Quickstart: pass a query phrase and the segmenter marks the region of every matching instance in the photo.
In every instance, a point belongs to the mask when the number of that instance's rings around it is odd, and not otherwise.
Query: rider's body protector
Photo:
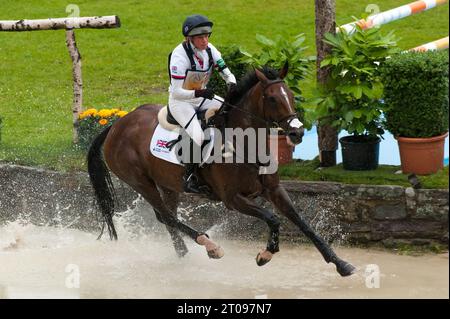
[[[195,90],[205,89],[214,69],[217,69],[222,78],[229,84],[231,83],[236,84],[235,77],[228,68],[223,60],[219,51],[210,43],[206,50],[198,50],[190,41],[185,41],[176,47],[169,57],[169,71],[170,75],[169,100],[169,108],[171,113],[180,125],[184,127],[187,133],[194,141],[197,145],[201,145],[204,138],[203,133],[197,119],[190,121],[201,104],[201,110],[212,108],[219,108],[222,102],[215,100],[205,100],[201,97],[195,98]]]
[[[191,103],[198,104],[202,101],[202,98],[194,98],[195,90],[204,89],[209,81],[214,68],[220,72],[221,77],[225,80],[227,84],[236,83],[236,79],[224,62],[219,51],[209,42],[207,50],[199,50],[189,42],[185,41],[175,48],[171,55],[169,68],[171,80],[169,91],[171,99],[186,101]]]

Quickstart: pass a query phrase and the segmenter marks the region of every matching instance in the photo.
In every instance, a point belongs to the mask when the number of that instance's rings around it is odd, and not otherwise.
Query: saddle
[[[179,151],[175,152],[176,148],[174,148],[182,139],[182,128],[173,117],[166,105],[158,113],[158,124],[152,137],[150,145],[150,151],[154,156],[179,165],[183,165],[183,164],[179,157],[180,155]],[[214,145],[214,129],[219,127],[220,131],[224,126],[224,117],[222,114],[218,114],[219,108],[212,108],[198,113],[197,116],[204,131],[209,131],[210,138],[205,140],[201,146],[202,154],[207,154],[211,155]],[[223,153],[225,158],[231,155],[227,153]],[[202,161],[201,167],[207,158]],[[222,146],[222,150],[226,147]],[[202,151],[205,147],[205,152]]]

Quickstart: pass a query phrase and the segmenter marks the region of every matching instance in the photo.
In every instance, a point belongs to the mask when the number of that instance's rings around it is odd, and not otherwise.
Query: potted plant
[[[300,82],[310,74],[310,68],[315,60],[315,56],[305,56],[304,51],[308,48],[304,46],[305,37],[304,34],[299,34],[292,37],[286,38],[279,35],[273,40],[257,33],[256,38],[258,44],[261,48],[260,52],[255,55],[241,49],[243,57],[239,60],[250,66],[260,68],[264,66],[268,66],[277,69],[281,69],[287,61],[289,68],[288,74],[285,79],[287,86],[294,92],[295,108],[300,120],[303,124],[305,128],[311,128],[311,123],[306,120],[304,115],[305,111],[301,104],[305,100],[300,89]],[[286,164],[292,162],[292,154],[294,150],[294,146],[288,145],[283,131],[277,130],[278,133],[268,137],[269,141],[277,140],[278,146],[278,164]]]
[[[382,71],[384,87],[384,98],[386,105],[385,118],[385,126],[394,136],[398,142],[402,169],[403,173],[428,174],[434,173],[443,168],[444,150],[444,144],[445,138],[448,134],[449,122],[449,97],[448,93],[449,79],[449,61],[448,50],[443,51],[409,52],[394,56],[383,66]]]
[[[332,51],[321,63],[320,67],[327,67],[331,69],[330,76],[325,86],[319,89],[319,97],[313,102],[317,105],[315,111],[315,118],[324,123],[328,123],[340,130],[345,130],[352,135],[340,138],[344,170],[370,170],[378,168],[379,148],[380,139],[384,132],[382,127],[381,116],[385,106],[381,101],[383,87],[379,72],[379,66],[384,63],[389,56],[397,52],[395,36],[392,32],[385,36],[381,34],[379,28],[363,30],[358,26],[356,30],[351,36],[342,30],[336,34],[326,34],[324,41],[332,46]]]

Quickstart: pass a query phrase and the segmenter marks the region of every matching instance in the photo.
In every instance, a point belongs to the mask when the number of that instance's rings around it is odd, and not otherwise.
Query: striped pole
[[[386,24],[393,21],[398,20],[411,15],[422,12],[435,7],[439,5],[447,3],[447,0],[420,0],[383,12],[371,16],[366,19],[362,19],[358,21],[346,24],[341,27],[349,34],[353,33],[356,29],[355,25],[359,26],[363,29],[367,29],[376,26]],[[339,28],[337,28],[336,32],[339,32]]]
[[[425,44],[411,49],[407,51],[417,51],[421,52],[425,51],[434,50],[446,49],[449,48],[449,36],[448,36],[441,39],[431,42]]]

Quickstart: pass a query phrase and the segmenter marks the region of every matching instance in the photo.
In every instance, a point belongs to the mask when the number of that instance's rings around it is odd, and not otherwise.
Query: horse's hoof
[[[344,277],[352,275],[356,270],[356,268],[352,265],[351,264],[344,261],[342,261],[337,264],[336,263],[336,268],[339,274]]]
[[[179,258],[181,258],[185,256],[188,252],[188,249],[186,248],[184,249],[176,249],[176,252]]]
[[[269,252],[266,250],[259,252],[256,257],[256,262],[258,266],[262,266],[269,262],[271,259],[273,254]]]
[[[217,248],[207,251],[208,257],[214,259],[219,259],[223,257],[224,255],[224,250],[219,246],[215,247]]]

